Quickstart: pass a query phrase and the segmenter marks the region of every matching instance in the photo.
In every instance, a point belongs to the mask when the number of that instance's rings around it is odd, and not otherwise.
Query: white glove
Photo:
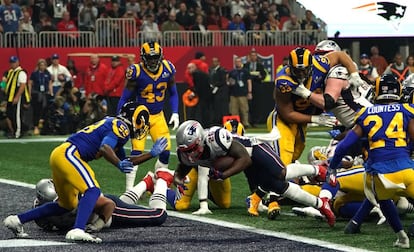
[[[200,209],[192,213],[194,215],[201,215],[212,214],[211,210],[210,210],[207,208],[200,208]]]
[[[356,87],[363,86],[368,86],[368,84],[363,80],[361,78],[358,72],[354,72],[350,74],[349,80],[351,84],[352,85]]]
[[[311,95],[313,93],[302,84],[300,84],[296,89],[292,91],[292,93],[301,97],[305,99],[308,99]]]
[[[332,127],[338,125],[338,121],[336,117],[335,116],[331,116],[327,114],[321,114],[319,115],[315,115],[311,116],[311,121],[312,123],[316,123],[320,125],[325,126]]]
[[[173,124],[173,126],[172,130],[174,130],[178,128],[179,124],[179,117],[178,113],[172,113],[169,123],[170,124],[174,123]]]

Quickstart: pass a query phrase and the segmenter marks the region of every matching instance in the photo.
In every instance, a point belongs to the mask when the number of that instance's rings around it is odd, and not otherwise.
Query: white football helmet
[[[341,51],[341,49],[340,47],[335,41],[331,40],[324,40],[320,42],[319,42],[316,47],[314,51],[314,54],[321,55],[325,54],[329,52],[337,51]]]
[[[182,156],[192,163],[195,163],[200,157],[204,150],[204,146],[203,139],[205,134],[203,128],[199,122],[194,120],[189,120],[182,123],[178,128],[176,134],[176,141],[178,150],[181,152]]]

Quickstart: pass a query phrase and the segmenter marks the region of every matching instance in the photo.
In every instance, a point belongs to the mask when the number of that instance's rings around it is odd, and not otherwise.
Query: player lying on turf
[[[193,120],[189,120],[180,125],[176,133],[178,165],[174,175],[174,180],[176,184],[180,185],[184,184],[184,178],[194,166],[201,165],[210,168],[209,177],[216,180],[222,180],[250,168],[250,172],[246,173],[248,180],[267,191],[272,191],[303,204],[311,206],[317,207],[327,219],[330,226],[333,226],[335,222],[335,217],[330,208],[328,201],[314,196],[302,190],[299,185],[286,181],[287,172],[285,167],[270,145],[253,138],[239,137],[234,136],[224,128],[218,127],[214,127],[204,130],[200,123]],[[217,161],[224,156],[229,157],[232,161],[230,166],[226,167],[222,170],[215,169]]]
[[[127,204],[119,199],[117,196],[109,194],[102,194],[98,199],[94,209],[94,212],[89,219],[86,230],[89,232],[97,232],[104,228],[122,228],[135,227],[158,226],[163,224],[167,218],[167,214],[165,208],[151,208],[137,205]],[[54,230],[67,230],[71,228],[75,221],[76,213],[76,209],[60,216],[52,216],[34,220],[37,225],[45,230],[51,231]],[[34,208],[38,207],[49,202],[56,201],[58,197],[56,193],[52,179],[41,179],[36,185],[36,198],[34,201]],[[108,218],[107,222],[103,221]],[[99,216],[105,216],[103,218]]]

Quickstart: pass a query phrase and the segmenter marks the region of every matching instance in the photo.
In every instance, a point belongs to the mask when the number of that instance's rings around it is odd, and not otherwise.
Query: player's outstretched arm
[[[168,144],[168,142],[166,138],[162,137],[157,139],[150,152],[141,154],[140,155],[130,156],[129,158],[134,165],[138,165],[152,158],[157,156],[162,152],[164,151]]]

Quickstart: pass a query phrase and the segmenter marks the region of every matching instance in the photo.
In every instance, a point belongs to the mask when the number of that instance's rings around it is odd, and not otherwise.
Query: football
[[[231,164],[234,162],[234,158],[229,156],[225,156],[221,157],[218,157],[214,162],[214,167],[215,169],[220,171],[224,171],[231,166]]]

